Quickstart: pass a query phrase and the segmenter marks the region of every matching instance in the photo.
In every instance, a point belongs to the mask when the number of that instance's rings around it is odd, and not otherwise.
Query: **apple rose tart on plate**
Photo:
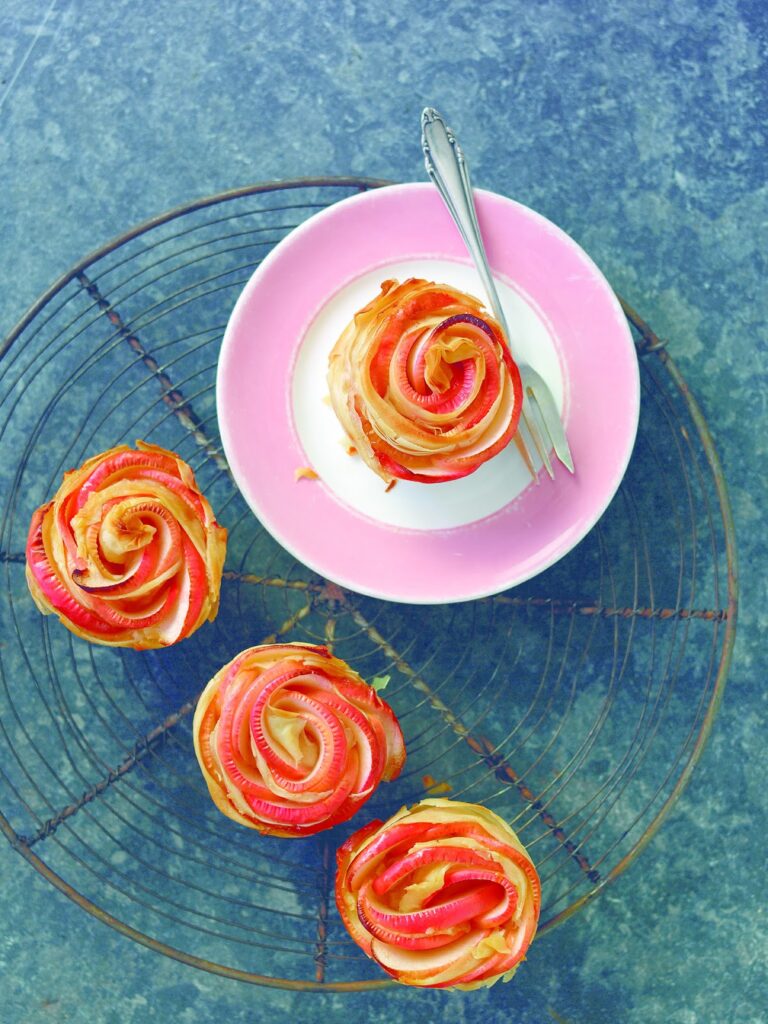
[[[444,482],[465,477],[506,447],[516,433],[522,406],[521,378],[497,322],[489,316],[478,299],[446,285],[413,278],[400,283],[394,280],[383,281],[380,294],[358,312],[340,336],[329,358],[328,381],[332,406],[351,443],[370,468],[388,482],[399,479],[428,483]]]
[[[311,835],[350,818],[372,794],[381,780],[395,779],[406,760],[402,731],[390,706],[343,661],[332,656],[325,647],[300,644],[275,644],[248,648],[220,670],[208,684],[197,704],[193,727],[195,751],[212,799],[225,816],[268,835],[291,837]]]
[[[86,461],[79,469],[66,473],[54,498],[33,513],[26,548],[26,574],[31,595],[42,613],[56,613],[65,626],[80,637],[99,644],[140,649],[160,648],[182,640],[217,613],[227,531],[218,525],[208,502],[198,489],[192,469],[171,451],[138,441],[136,451],[127,446],[115,447]]]
[[[421,987],[471,989],[492,984],[500,978],[508,980],[520,964],[534,935],[540,911],[541,889],[537,872],[514,832],[498,815],[479,805],[442,799],[427,799],[409,809],[404,808],[386,822],[375,821],[352,835],[337,853],[336,903],[342,918],[355,943],[400,983]]]

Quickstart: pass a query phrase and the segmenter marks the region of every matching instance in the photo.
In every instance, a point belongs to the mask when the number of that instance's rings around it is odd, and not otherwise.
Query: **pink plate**
[[[400,482],[387,494],[383,482],[345,448],[341,429],[327,401],[326,359],[342,328],[388,277],[422,276],[484,296],[458,234],[434,187],[426,183],[391,186],[355,195],[313,216],[274,248],[249,281],[236,303],[223,339],[217,375],[217,410],[223,445],[236,482],[255,514],[279,543],[313,570],[349,589],[380,598],[409,603],[444,603],[489,596],[529,579],[563,557],[586,535],[609,504],[623,477],[635,439],[639,409],[639,374],[634,344],[616,296],[595,265],[573,240],[542,216],[509,199],[479,190],[476,195],[480,225],[512,334],[513,352],[533,365],[547,381],[561,409],[576,469],[573,476],[557,462],[553,481],[542,472],[534,485],[513,445],[464,480],[434,485]],[[313,467],[320,479],[296,478],[300,467]]]

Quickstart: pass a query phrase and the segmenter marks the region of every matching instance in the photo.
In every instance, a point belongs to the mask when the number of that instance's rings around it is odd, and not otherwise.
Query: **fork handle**
[[[462,149],[454,134],[434,108],[426,107],[422,114],[422,145],[427,173],[436,186],[453,217],[473,260],[489,299],[494,316],[502,328],[506,341],[510,342],[508,326],[489,267],[478,222],[473,196],[468,165]]]

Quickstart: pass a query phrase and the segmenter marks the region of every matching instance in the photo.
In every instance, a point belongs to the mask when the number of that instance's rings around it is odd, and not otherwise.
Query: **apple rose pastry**
[[[352,444],[368,466],[387,482],[400,478],[429,484],[465,477],[505,447],[516,433],[522,405],[521,378],[496,321],[489,316],[478,299],[448,286],[412,278],[402,282],[384,280],[380,294],[356,314],[337,341],[329,360],[328,380],[333,408]]]
[[[351,836],[337,852],[336,902],[344,923],[357,944],[399,982],[420,987],[471,989],[492,984],[501,977],[508,981],[523,958],[535,932],[540,909],[540,882],[533,864],[511,828],[496,814],[479,805],[442,799],[426,799],[409,810],[404,808],[383,824],[377,820]]]
[[[55,613],[74,634],[96,643],[140,650],[167,646],[187,637],[205,621],[216,617],[226,544],[226,530],[218,525],[209,504],[198,488],[191,468],[172,452],[138,441],[136,450],[121,445],[88,460],[78,469],[66,473],[54,499],[36,510],[32,518],[26,548],[26,574],[31,595],[42,613]]]
[[[381,780],[391,780],[399,774],[405,759],[403,736],[393,710],[345,662],[332,656],[325,647],[300,644],[274,644],[247,649],[222,668],[208,684],[197,704],[193,727],[195,751],[212,798],[223,814],[244,825],[273,836],[298,837],[316,833],[350,818],[373,792]]]

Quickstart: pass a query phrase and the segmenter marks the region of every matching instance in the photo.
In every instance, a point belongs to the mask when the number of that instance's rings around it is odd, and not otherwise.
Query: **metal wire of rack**
[[[278,546],[250,513],[231,480],[217,434],[214,383],[219,342],[235,297],[266,253],[309,215],[349,194],[386,183],[363,179],[310,179],[253,186],[207,198],[168,212],[116,239],[67,272],[36,302],[0,347],[0,430],[4,495],[0,535],[2,643],[0,659],[0,827],[12,846],[50,882],[91,914],[146,946],[203,969],[245,981],[284,988],[350,990],[390,985],[348,939],[333,906],[334,849],[361,821],[303,841],[272,840],[232,825],[212,807],[192,753],[190,725],[197,695],[218,667],[247,645],[282,637],[330,644],[364,676],[390,675],[387,697],[404,726],[409,759],[402,779],[380,789],[361,814],[367,822],[434,792],[487,804],[512,822],[539,867],[543,882],[542,936],[598,895],[647,844],[680,794],[705,744],[723,690],[735,636],[737,593],[734,534],[726,487],[706,422],[663,343],[625,303],[641,359],[642,409],[637,445],[626,479],[604,518],[570,556],[534,580],[497,597],[462,605],[409,609],[357,596],[313,575]],[[23,551],[31,512],[54,492],[63,472],[98,451],[139,437],[174,449],[190,463],[230,536],[219,617],[175,649],[140,653],[91,647],[36,611],[25,588]]]

